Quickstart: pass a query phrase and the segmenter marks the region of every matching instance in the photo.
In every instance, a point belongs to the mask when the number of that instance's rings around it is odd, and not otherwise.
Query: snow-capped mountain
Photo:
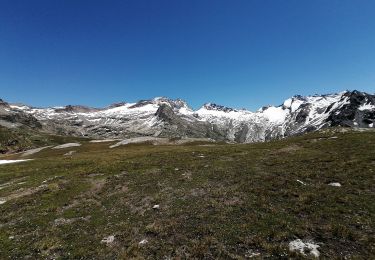
[[[155,98],[151,100],[142,100],[136,103],[118,103],[102,109],[80,106],[72,106],[45,108],[37,108],[23,105],[0,102],[0,124],[7,127],[21,124],[26,125],[31,122],[33,127],[38,127],[45,131],[58,134],[82,136],[97,138],[122,138],[138,136],[181,137],[203,137],[218,140],[238,142],[251,142],[262,141],[289,136],[332,126],[359,127],[369,128],[374,127],[375,115],[375,96],[357,91],[345,91],[338,94],[306,96],[308,97],[295,96],[284,101],[282,105],[264,107],[255,112],[242,109],[234,109],[211,103],[207,103],[197,110],[191,109],[186,102],[180,99],[174,100],[162,97]],[[21,122],[15,118],[27,118]]]

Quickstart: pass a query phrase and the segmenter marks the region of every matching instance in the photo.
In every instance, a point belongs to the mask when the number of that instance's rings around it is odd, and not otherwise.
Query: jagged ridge
[[[35,123],[45,131],[59,134],[91,137],[96,138],[123,138],[139,136],[186,137],[202,137],[235,142],[253,142],[262,141],[289,136],[311,131],[315,131],[325,127],[335,126],[354,127],[374,127],[375,115],[375,96],[367,93],[356,91],[345,91],[337,94],[306,96],[308,97],[295,96],[284,101],[283,105],[264,107],[255,112],[248,111],[243,109],[239,110],[211,103],[206,104],[196,111],[190,108],[186,102],[180,99],[173,100],[164,97],[160,97],[149,100],[142,100],[136,103],[118,103],[102,109],[80,106],[70,106],[55,108],[37,108],[21,105],[9,104],[0,100],[0,125],[9,126],[9,122],[20,124],[27,125],[27,121],[18,122],[17,117],[27,118]]]

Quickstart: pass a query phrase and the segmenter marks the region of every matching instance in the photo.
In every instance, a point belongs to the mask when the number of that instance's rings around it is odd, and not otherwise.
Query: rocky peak
[[[82,113],[95,112],[100,110],[98,109],[85,106],[75,105],[68,105],[63,108],[59,108],[55,109],[55,112],[59,113],[63,112],[74,113]]]
[[[170,107],[174,110],[178,110],[182,108],[185,108],[190,109],[186,102],[185,101],[181,99],[177,99],[175,100],[164,97],[157,97],[151,100],[142,100],[138,102],[130,107],[128,108],[135,108],[144,106],[152,104],[161,107],[162,105],[166,105]]]
[[[228,112],[237,111],[237,110],[227,107],[213,103],[207,103],[203,105],[203,108],[207,109],[205,110],[210,110],[219,111]]]
[[[165,104],[171,107],[171,108],[179,110],[181,108],[186,107],[184,108],[189,108],[189,107],[185,101],[181,99],[175,99],[175,100],[164,97],[158,97],[153,99],[154,104],[160,105]]]
[[[9,107],[9,104],[1,99],[0,100],[0,107]]]
[[[373,95],[362,92],[356,90],[352,91],[348,91],[342,95],[345,97],[348,97],[349,99],[350,104],[357,107],[365,103],[368,103],[375,104],[375,95]]]
[[[171,107],[166,104],[161,104],[157,111],[156,110],[155,117],[156,115],[159,120],[170,122],[175,118],[175,115]]]
[[[109,108],[109,109],[123,106],[127,104],[126,102],[116,102],[118,103],[114,103],[108,106],[107,108]]]

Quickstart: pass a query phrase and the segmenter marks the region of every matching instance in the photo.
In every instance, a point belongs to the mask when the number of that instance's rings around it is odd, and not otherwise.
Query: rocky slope
[[[14,106],[11,105],[1,99],[0,100],[0,126],[2,126],[8,128],[16,128],[20,127],[25,126],[33,128],[41,128],[42,126],[36,118],[31,114],[23,110],[18,108],[14,109]]]
[[[345,91],[338,94],[306,96],[308,97],[295,96],[285,101],[282,105],[264,107],[255,112],[234,109],[210,103],[206,104],[196,111],[192,110],[182,99],[173,100],[161,97],[150,100],[142,100],[136,103],[118,103],[102,109],[79,106],[72,106],[49,108],[37,108],[23,105],[0,103],[0,125],[14,127],[20,125],[29,125],[33,127],[39,127],[45,131],[56,134],[93,137],[91,138],[123,138],[141,136],[180,137],[203,137],[218,140],[237,142],[251,142],[264,141],[318,130],[325,127],[336,126],[373,128],[375,119],[375,95],[357,91]]]

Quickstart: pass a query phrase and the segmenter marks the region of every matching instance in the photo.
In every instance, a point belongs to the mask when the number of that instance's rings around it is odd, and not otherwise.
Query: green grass
[[[57,150],[47,149],[31,156],[32,161],[9,165],[0,165],[0,184],[10,183],[0,190],[0,198],[8,198],[7,202],[0,206],[0,259],[32,258],[92,259],[137,258],[155,259],[174,258],[244,259],[251,252],[260,253],[260,258],[298,258],[302,256],[288,250],[288,243],[295,239],[312,240],[320,245],[319,250],[323,258],[350,258],[371,259],[375,254],[375,177],[375,132],[332,133],[315,133],[274,142],[240,145],[221,144],[206,146],[196,144],[177,146],[131,145],[108,149],[109,143],[90,143],[83,141],[83,146]],[[109,245],[101,243],[102,238],[115,235],[115,241]],[[339,182],[343,187],[330,187],[329,182]],[[71,156],[62,156],[71,149],[77,152]],[[148,244],[138,245],[142,239],[148,239]],[[151,209],[154,204],[160,204],[160,210]],[[7,158],[17,159],[18,154]],[[301,185],[297,180],[302,181],[308,185]]]
[[[44,146],[61,144],[75,141],[82,140],[82,138],[71,137],[67,136],[61,136],[51,135],[29,128],[22,128],[10,129],[0,126],[0,154],[5,154],[24,151],[30,149]]]

